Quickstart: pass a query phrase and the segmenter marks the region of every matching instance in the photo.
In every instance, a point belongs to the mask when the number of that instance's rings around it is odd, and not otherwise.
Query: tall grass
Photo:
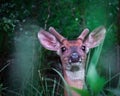
[[[102,44],[90,52],[88,55],[86,67],[86,87],[83,89],[82,90],[74,88],[70,86],[68,86],[63,77],[61,73],[57,70],[50,67],[51,63],[46,60],[48,60],[46,56],[46,54],[51,55],[52,54],[45,50],[39,45],[41,47],[38,48],[38,46],[38,44],[36,47],[34,46],[30,49],[25,51],[31,52],[33,52],[31,56],[36,56],[31,59],[28,58],[29,64],[31,64],[31,66],[27,64],[26,66],[18,65],[27,69],[23,71],[26,73],[23,75],[21,75],[23,79],[22,84],[20,91],[16,91],[15,89],[6,89],[7,91],[13,95],[18,96],[63,96],[64,85],[65,87],[69,93],[70,96],[71,96],[71,90],[73,90],[75,91],[82,96],[114,96],[114,94],[120,94],[119,89],[120,88],[115,89],[109,88],[105,88],[106,85],[109,81],[110,83],[112,79],[119,75],[120,75],[120,73],[118,73],[114,76],[110,78],[108,79],[110,80],[105,80],[107,79],[102,77],[104,76],[100,76],[97,70],[98,61],[100,57],[101,53],[101,52],[103,49],[103,42]],[[52,74],[50,73],[45,73],[48,69],[55,71],[59,76],[60,78],[55,78],[50,78],[45,75],[47,74],[51,74],[51,77],[52,77]],[[22,60],[22,63],[25,64],[25,63],[27,59],[21,55],[20,56],[20,58],[18,54],[18,58],[21,60]],[[21,48],[19,51],[21,53],[23,52],[25,57],[25,53],[24,51],[21,47],[18,48]],[[37,51],[31,51],[31,49],[33,49],[37,47]],[[30,47],[26,45],[25,47],[21,45],[20,46],[21,46],[27,49]],[[61,77],[61,79],[63,82],[62,84],[60,80],[60,79]],[[37,53],[41,55],[34,54]],[[18,64],[21,63],[19,61]],[[105,71],[103,70],[101,69],[101,71]],[[19,41],[18,46],[19,44],[20,43],[21,44]],[[21,37],[24,38],[24,36]],[[28,41],[29,42],[32,40]],[[54,63],[56,62],[51,62]],[[35,38],[37,38],[36,36]],[[34,45],[34,41],[33,44]],[[106,92],[107,90],[107,94]]]
[[[120,84],[116,84],[119,86],[116,88],[111,88],[111,81],[120,75],[120,73],[115,73],[117,74],[112,75],[112,70],[117,70],[114,63],[115,68],[113,69],[111,63],[107,64],[102,60],[100,60],[104,62],[97,62],[101,57],[101,49],[107,52],[103,54],[106,56],[105,54],[109,52],[111,56],[111,54],[115,53],[112,48],[108,50],[111,46],[114,46],[116,42],[115,40],[116,38],[114,28],[116,28],[115,22],[117,21],[116,16],[119,9],[118,4],[119,0],[71,0],[51,1],[53,0],[47,1],[40,1],[42,0],[36,1],[32,0],[28,2],[24,2],[13,0],[13,3],[10,3],[10,7],[5,7],[9,5],[7,2],[5,6],[1,7],[1,12],[6,11],[7,15],[2,17],[8,18],[12,17],[12,19],[16,19],[14,21],[18,22],[20,32],[15,32],[14,35],[18,35],[14,37],[15,44],[13,44],[15,48],[13,54],[15,58],[14,64],[11,62],[11,68],[8,79],[8,82],[10,82],[10,85],[4,88],[1,83],[0,87],[0,91],[5,90],[6,93],[2,92],[7,96],[63,96],[64,84],[68,90],[74,90],[83,96],[120,96]],[[61,72],[57,71],[49,66],[53,63],[59,64],[55,62],[50,63],[50,57],[54,57],[52,53],[43,49],[40,45],[37,38],[38,26],[34,26],[32,19],[36,19],[38,24],[44,28],[44,24],[48,28],[49,26],[53,26],[58,29],[64,36],[71,39],[75,37],[75,38],[79,35],[79,31],[81,32],[83,28],[87,27],[91,29],[101,25],[109,26],[112,22],[113,28],[108,33],[107,39],[105,43],[106,45],[104,48],[102,44],[98,47],[90,52],[88,56],[86,67],[86,85],[83,90],[72,88],[66,84],[64,79],[62,76]],[[53,78],[51,73],[45,73],[49,70],[47,69],[55,71],[58,74],[60,78]],[[97,67],[102,64],[106,64],[109,70],[106,77],[105,71],[108,69],[100,66],[99,71],[98,72]],[[28,15],[31,22],[24,24],[28,20],[24,17]],[[7,29],[4,25],[5,21],[2,25],[2,31]],[[108,60],[112,58],[116,61],[114,55],[109,58],[108,56]],[[7,66],[7,65],[0,70],[0,72],[4,70]],[[50,74],[50,78],[45,75]],[[101,75],[100,73],[105,73],[105,75]],[[9,19],[4,20],[9,22]],[[6,33],[11,34],[11,33],[5,31]],[[7,39],[9,43],[11,41]],[[62,79],[63,83],[60,83]],[[1,38],[3,38],[1,33]],[[119,59],[119,55],[117,58]],[[35,9],[35,14],[34,12]]]
[[[112,79],[119,75],[120,75],[120,73],[118,73],[112,77],[107,80],[101,76],[99,74],[97,70],[98,61],[100,57],[101,53],[101,52],[103,49],[103,43],[99,46],[90,52],[88,55],[86,67],[86,87],[83,89],[82,90],[74,88],[70,86],[68,86],[63,77],[61,73],[55,69],[54,69],[50,67],[51,63],[47,61],[48,60],[46,56],[46,54],[51,55],[52,54],[42,48],[39,44],[39,48],[37,44],[36,43],[36,47],[34,44],[34,40],[32,43],[34,46],[32,46],[28,51],[29,45],[23,46],[24,45],[23,43],[25,42],[22,41],[21,42],[18,42],[17,45],[21,44],[19,45],[25,48],[18,47],[19,48],[19,54],[24,53],[23,55],[18,55],[18,57],[17,58],[21,60],[23,64],[25,64],[26,60],[30,61],[29,62],[27,65],[19,65],[20,67],[24,67],[23,69],[25,68],[24,73],[26,74],[19,75],[23,77],[22,86],[20,90],[21,91],[16,91],[16,89],[6,89],[8,92],[12,94],[12,95],[9,96],[63,96],[64,84],[65,86],[65,87],[69,93],[70,96],[71,96],[71,90],[73,90],[75,91],[82,96],[112,96],[117,95],[119,96],[120,92],[119,91],[119,87],[115,89],[109,88],[111,87],[107,88],[105,87],[108,82],[111,82]],[[55,71],[59,76],[60,78],[49,78],[48,76],[47,78],[45,71],[49,70],[48,69]],[[27,54],[27,52],[23,52],[25,51],[22,49],[26,48],[29,54],[30,51],[31,53],[32,59],[26,58],[25,57]],[[21,36],[22,39],[21,40],[25,40],[24,37],[25,36]],[[34,49],[34,48],[38,48],[36,51],[31,49]],[[30,42],[28,39],[29,44],[31,44],[31,40],[30,38]],[[61,77],[61,79],[63,82],[62,84],[60,80],[60,79]],[[37,40],[36,37],[35,35],[34,39]],[[18,62],[18,64],[21,64],[21,62]],[[52,77],[52,74],[50,73],[47,74],[51,74],[51,77]],[[101,71],[105,71],[103,70],[101,69]],[[27,39],[29,37],[28,35]],[[30,64],[32,65],[28,65],[28,64]],[[53,62],[52,63],[56,63],[54,62]],[[4,68],[1,70],[2,71]],[[38,41],[37,43],[39,43]],[[24,54],[24,58],[23,57]],[[107,94],[106,92],[107,90]],[[37,55],[38,54],[40,55]],[[33,57],[34,56],[36,57]]]

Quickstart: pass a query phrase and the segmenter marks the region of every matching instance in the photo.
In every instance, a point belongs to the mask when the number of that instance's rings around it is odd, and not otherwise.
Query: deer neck
[[[84,73],[84,69],[81,70],[77,72],[70,72],[66,70],[63,70],[64,78],[66,82],[70,87],[74,87],[80,89],[82,89],[84,84],[84,78],[85,80]],[[70,90],[71,95],[70,96],[81,96],[75,92],[76,91]],[[65,96],[69,96],[66,90],[65,88],[65,93],[64,91]]]

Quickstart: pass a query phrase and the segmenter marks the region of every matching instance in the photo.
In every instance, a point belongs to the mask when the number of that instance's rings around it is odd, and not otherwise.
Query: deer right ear
[[[56,37],[48,32],[47,32],[44,30],[40,30],[38,34],[38,38],[40,42],[43,46],[44,47],[49,50],[56,51],[58,50],[60,46],[60,42],[56,39]]]
[[[97,28],[90,33],[88,37],[85,41],[84,44],[86,47],[90,49],[91,48],[97,47],[104,39],[105,37],[106,30],[104,26],[101,26]]]

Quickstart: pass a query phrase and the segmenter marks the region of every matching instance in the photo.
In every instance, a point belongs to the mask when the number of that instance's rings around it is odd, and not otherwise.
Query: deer
[[[42,46],[47,49],[51,51],[55,51],[59,55],[62,65],[62,70],[64,79],[69,86],[74,87],[79,89],[83,89],[83,88],[85,81],[85,67],[87,55],[90,49],[99,46],[99,45],[104,39],[106,30],[104,26],[101,26],[95,29],[88,35],[89,31],[89,29],[87,28],[84,29],[78,37],[77,39],[73,40],[69,40],[61,35],[52,27],[49,28],[49,32],[42,29],[38,32],[38,38]],[[81,96],[75,92],[76,91],[71,90],[71,96]],[[69,95],[65,88],[64,91],[64,96],[69,96]]]

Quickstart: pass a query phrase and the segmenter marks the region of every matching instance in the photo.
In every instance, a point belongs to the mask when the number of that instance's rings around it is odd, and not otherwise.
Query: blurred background
[[[48,51],[41,46],[38,40],[37,35],[40,29],[48,30],[49,27],[52,26],[61,34],[65,37],[71,40],[77,38],[84,28],[89,28],[91,31],[97,27],[101,26],[101,25],[105,26],[107,31],[105,40],[101,49],[101,52],[97,63],[96,70],[106,81],[103,88],[99,93],[98,96],[120,96],[120,79],[119,81],[120,73],[120,4],[119,0],[0,0],[0,96],[63,96],[63,83],[61,79],[58,75],[53,69],[54,68],[62,74],[61,64],[59,58],[55,52]],[[93,48],[90,53],[93,54],[94,50]]]

